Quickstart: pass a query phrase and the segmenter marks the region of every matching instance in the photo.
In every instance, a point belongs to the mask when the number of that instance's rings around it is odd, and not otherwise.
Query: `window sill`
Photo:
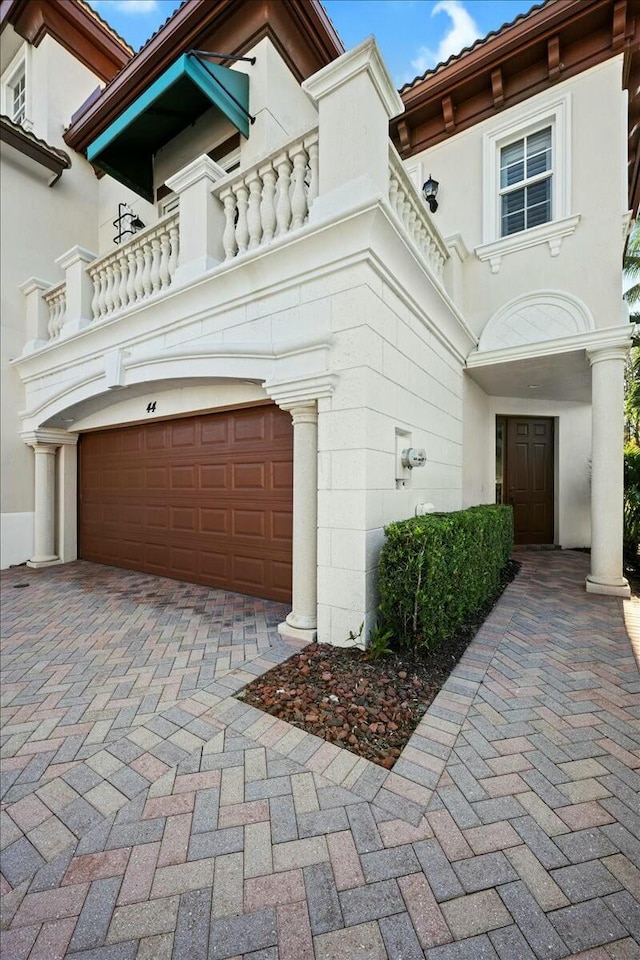
[[[535,246],[547,243],[552,257],[559,256],[563,240],[574,233],[581,218],[581,214],[550,222],[476,247],[474,251],[479,260],[484,261],[488,260],[493,274],[499,273],[503,256]]]

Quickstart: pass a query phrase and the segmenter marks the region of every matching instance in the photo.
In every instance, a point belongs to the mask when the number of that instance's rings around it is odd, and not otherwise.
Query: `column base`
[[[60,565],[62,562],[60,558],[56,557],[52,557],[37,558],[26,561],[26,566],[38,569],[38,568],[47,567],[55,565]]]
[[[311,643],[317,639],[317,629],[313,628],[305,629],[293,626],[285,620],[278,625],[278,632],[283,638],[301,642],[305,644]]]
[[[590,593],[621,597],[627,599],[632,595],[628,581],[624,577],[616,578],[610,578],[596,577],[589,575],[586,579],[586,591]]]

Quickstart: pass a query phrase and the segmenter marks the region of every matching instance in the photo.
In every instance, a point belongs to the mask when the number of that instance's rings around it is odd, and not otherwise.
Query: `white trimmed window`
[[[571,106],[570,93],[550,102],[525,112],[517,108],[510,109],[495,127],[483,136],[483,243],[474,250],[479,259],[490,261],[492,272],[498,272],[504,255],[547,242],[552,256],[558,256],[564,238],[573,234],[580,217],[572,216],[570,191],[571,169]]]
[[[552,128],[549,126],[500,148],[500,203],[501,233],[503,237],[552,221]]]
[[[23,48],[14,59],[2,76],[2,112],[16,124],[30,128],[29,117],[29,92],[27,58],[27,52]]]

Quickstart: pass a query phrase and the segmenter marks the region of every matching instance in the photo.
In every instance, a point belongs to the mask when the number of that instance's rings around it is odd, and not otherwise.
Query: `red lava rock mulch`
[[[415,655],[410,652],[395,653],[373,660],[362,650],[314,643],[258,678],[240,692],[238,698],[266,712],[351,751],[388,769],[393,766],[418,723],[498,598],[519,569],[519,564],[511,561],[503,573],[501,588],[474,623],[461,628],[456,635],[434,650]]]

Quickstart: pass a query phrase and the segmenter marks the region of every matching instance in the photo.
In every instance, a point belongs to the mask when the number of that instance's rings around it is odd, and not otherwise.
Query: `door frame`
[[[551,473],[552,481],[553,526],[551,544],[556,546],[558,542],[559,519],[558,514],[559,456],[559,418],[547,415],[538,415],[529,412],[521,414],[496,414],[494,429],[495,461],[495,503],[509,503],[507,492],[508,462],[508,422],[518,420],[544,420],[550,422],[552,435],[551,439],[552,465]],[[501,425],[503,430],[502,439],[502,476],[498,480],[498,430]],[[499,483],[501,494],[500,498],[498,489]]]

